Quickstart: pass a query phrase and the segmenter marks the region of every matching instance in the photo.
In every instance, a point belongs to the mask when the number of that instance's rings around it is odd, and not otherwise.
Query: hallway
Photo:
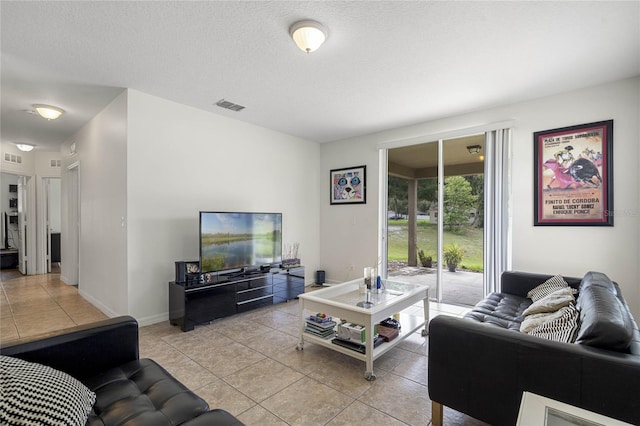
[[[1,270],[0,275],[0,340],[4,342],[20,339],[77,325],[89,323],[107,318],[107,316],[79,295],[76,287],[67,285],[60,281],[60,273],[54,273],[39,275],[23,276],[16,270]]]

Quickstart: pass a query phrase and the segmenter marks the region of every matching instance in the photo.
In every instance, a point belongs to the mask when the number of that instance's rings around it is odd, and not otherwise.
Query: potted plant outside
[[[454,243],[453,243],[446,247],[443,253],[444,259],[450,272],[455,272],[458,265],[461,261],[463,257],[463,251],[461,247]]]
[[[422,249],[418,251],[418,255],[420,263],[422,267],[432,268],[433,263],[432,262],[432,256],[428,255],[429,256],[425,255],[424,251]]]

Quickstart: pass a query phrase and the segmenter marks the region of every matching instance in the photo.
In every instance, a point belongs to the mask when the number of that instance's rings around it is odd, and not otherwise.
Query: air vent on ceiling
[[[217,106],[228,109],[234,111],[240,111],[245,108],[244,106],[227,101],[223,99],[222,99],[217,102],[216,103]]]

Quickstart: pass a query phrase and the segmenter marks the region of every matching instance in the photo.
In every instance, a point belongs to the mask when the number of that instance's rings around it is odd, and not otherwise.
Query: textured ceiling
[[[166,1],[39,1],[1,1],[1,136],[3,141],[35,143],[42,150],[55,149],[126,87],[205,110],[318,142],[332,141],[640,75],[640,2],[563,2],[307,1]],[[298,49],[288,35],[289,25],[300,19],[315,19],[328,27],[329,38],[319,50],[308,55]],[[51,103],[68,111],[60,120],[49,122],[24,112],[34,103]],[[213,105],[222,98],[247,107],[241,112],[227,111]]]

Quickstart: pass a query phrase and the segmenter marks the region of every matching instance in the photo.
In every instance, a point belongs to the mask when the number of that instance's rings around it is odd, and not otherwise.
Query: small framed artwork
[[[366,165],[341,169],[335,169],[330,171],[330,204],[366,204]]]
[[[632,426],[628,423],[624,422],[577,407],[529,392],[524,391],[522,397],[516,426],[536,425],[555,426]]]
[[[200,267],[199,262],[186,262],[186,273],[191,274],[195,274],[200,273]]]
[[[613,226],[613,120],[609,120],[537,132],[534,133],[534,226]]]

